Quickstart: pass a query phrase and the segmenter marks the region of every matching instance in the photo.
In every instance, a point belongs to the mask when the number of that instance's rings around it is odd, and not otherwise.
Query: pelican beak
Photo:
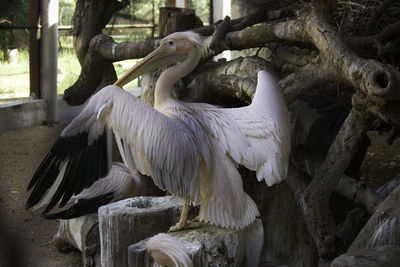
[[[138,77],[155,69],[161,67],[179,62],[186,58],[188,56],[185,54],[176,54],[171,50],[164,46],[161,46],[149,54],[135,65],[127,72],[113,84],[120,87],[122,87],[127,84],[131,81]]]

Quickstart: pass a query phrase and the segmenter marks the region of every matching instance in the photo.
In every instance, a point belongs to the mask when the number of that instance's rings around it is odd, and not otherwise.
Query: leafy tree
[[[28,25],[29,19],[29,0],[2,0],[0,8],[0,26],[14,26],[18,25],[20,26],[24,26]],[[7,58],[7,48],[18,47],[24,45],[24,41],[20,41],[24,38],[15,38],[15,30],[5,29],[0,29],[0,47],[3,52],[3,58]]]

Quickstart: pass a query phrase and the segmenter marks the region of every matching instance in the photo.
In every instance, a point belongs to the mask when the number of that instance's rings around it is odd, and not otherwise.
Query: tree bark
[[[374,248],[386,245],[400,245],[400,222],[399,218],[400,214],[400,208],[399,204],[400,196],[400,186],[397,186],[393,191],[381,204],[378,209],[370,219],[366,225],[359,234],[350,247],[348,251],[349,253],[353,253],[361,249]]]
[[[118,11],[129,5],[129,0],[124,0],[120,1],[114,0],[102,0],[98,1],[86,0],[78,0],[76,4],[73,20],[73,28],[71,32],[73,36],[73,43],[75,52],[82,67],[81,73],[77,81],[69,88],[65,90],[64,99],[71,105],[79,105],[85,102],[86,99],[90,97],[92,93],[108,84],[113,83],[117,78],[114,68],[110,60],[99,61],[95,59],[98,55],[95,47],[100,45],[98,40],[92,40],[94,36],[101,34],[101,32],[112,16]],[[90,90],[82,90],[81,86],[87,86],[91,88]],[[83,82],[88,79],[87,83]]]
[[[297,193],[297,199],[307,227],[315,242],[320,253],[321,257],[329,258],[334,256],[336,252],[335,243],[334,245],[336,228],[331,211],[328,204],[328,201],[342,174],[343,174],[356,150],[361,139],[371,125],[372,121],[371,118],[364,118],[353,108],[350,112],[335,140],[331,146],[325,159],[317,171],[315,176],[308,187],[304,191]]]
[[[396,34],[400,28],[400,23],[396,22],[370,36],[340,36],[337,29],[332,26],[332,17],[327,18],[322,6],[303,4],[276,10],[261,8],[251,15],[232,20],[227,18],[212,25],[193,30],[207,37],[202,60],[196,70],[175,85],[174,91],[183,101],[198,101],[233,107],[245,105],[251,102],[256,86],[256,73],[262,69],[271,69],[271,65],[256,57],[240,58],[225,63],[208,61],[223,50],[241,50],[249,48],[268,48],[286,101],[295,117],[301,116],[310,123],[301,131],[295,127],[289,175],[286,183],[273,188],[267,192],[260,185],[248,185],[246,178],[244,184],[259,206],[266,233],[266,246],[271,253],[267,258],[281,264],[315,266],[318,258],[329,261],[347,248],[362,225],[364,217],[371,215],[379,223],[378,208],[382,200],[373,190],[357,179],[357,172],[361,164],[352,164],[366,133],[377,119],[396,126],[393,131],[393,138],[397,137],[396,130],[400,125],[400,75],[399,68],[400,35]],[[84,45],[78,44],[84,52],[82,72],[78,80],[64,95],[69,104],[82,104],[102,82],[112,82],[113,77],[108,80],[98,76],[113,62],[126,59],[144,57],[158,46],[160,38],[138,43],[115,43],[109,36],[97,35],[89,38],[90,44],[85,50]],[[336,221],[338,209],[332,209],[329,202],[337,196],[334,192],[346,197],[346,201],[363,208],[349,212],[341,227]],[[332,108],[323,104],[323,98],[329,98],[333,88],[332,83],[345,92],[345,104],[332,100],[332,105],[343,105],[333,117],[320,111]],[[152,104],[154,86],[158,73],[154,72],[144,78],[143,100]],[[299,98],[312,104],[310,95],[318,100],[315,118],[296,108]],[[295,245],[290,239],[290,235],[280,236],[273,233],[278,230],[296,235],[300,248],[292,249]],[[314,138],[315,151],[304,144]],[[330,123],[338,125],[333,129],[321,129]],[[294,251],[293,255],[279,255],[280,251]],[[361,234],[365,239],[371,232],[364,229]],[[355,166],[356,171],[349,174],[348,165]],[[365,154],[366,143],[359,154]],[[341,244],[336,242],[339,237],[343,239]],[[300,254],[304,256],[303,261],[299,260]],[[250,173],[248,181],[255,175]],[[280,245],[283,239],[286,244]],[[324,116],[329,117],[327,122]]]
[[[202,27],[203,25],[200,19],[195,15],[195,11],[192,9],[182,8],[164,7],[160,9],[159,22],[159,36],[166,36],[174,32],[181,31],[189,30],[190,29]]]

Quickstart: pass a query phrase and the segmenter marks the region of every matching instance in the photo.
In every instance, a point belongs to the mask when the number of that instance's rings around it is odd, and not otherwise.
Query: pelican
[[[108,173],[110,162],[111,130],[114,134],[124,163],[130,170],[151,176],[155,184],[160,188],[183,199],[184,204],[179,222],[170,230],[181,230],[189,225],[187,217],[191,204],[200,203],[200,210],[197,219],[210,224],[227,228],[242,229],[255,220],[259,212],[254,202],[243,190],[241,177],[236,167],[242,165],[256,172],[257,179],[265,181],[268,187],[283,180],[287,176],[290,147],[290,124],[288,111],[280,90],[272,75],[264,71],[259,72],[257,87],[252,103],[248,106],[237,108],[220,108],[204,103],[186,103],[174,97],[171,87],[176,81],[188,74],[195,68],[201,58],[204,40],[200,35],[192,32],[178,32],[169,35],[162,40],[159,47],[143,59],[112,85],[107,86],[91,97],[84,109],[64,130],[33,176],[27,188],[32,191],[27,203],[26,208],[46,206],[42,214],[47,214],[58,204],[62,209],[72,196],[77,194]],[[124,85],[143,74],[161,66],[166,66],[176,64],[163,71],[156,84],[154,108],[122,89]]]
[[[141,178],[137,173],[133,173],[123,164],[119,162],[113,162],[110,171],[107,176],[94,182],[90,187],[85,189],[80,193],[71,197],[67,204],[67,205],[71,206],[67,209],[53,214],[47,214],[43,216],[48,219],[72,219],[87,214],[97,212],[98,208],[103,205],[131,197],[149,195],[149,193],[154,193]],[[39,203],[38,206],[42,206]]]

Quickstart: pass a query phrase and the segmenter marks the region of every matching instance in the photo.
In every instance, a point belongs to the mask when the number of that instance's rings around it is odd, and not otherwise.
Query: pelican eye
[[[170,40],[169,39],[168,44],[172,46],[174,43],[174,41],[172,40]]]

